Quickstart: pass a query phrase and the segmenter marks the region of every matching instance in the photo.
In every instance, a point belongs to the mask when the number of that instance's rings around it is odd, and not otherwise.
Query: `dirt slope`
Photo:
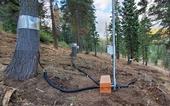
[[[125,60],[121,60],[117,61],[117,78],[119,83],[124,83],[130,80],[130,79],[137,78],[137,82],[133,85],[128,88],[124,89],[120,89],[115,91],[113,91],[111,95],[101,95],[98,90],[93,90],[70,94],[63,93],[49,86],[44,80],[42,76],[43,73],[40,67],[39,69],[39,73],[37,77],[23,82],[11,81],[3,81],[3,71],[9,62],[11,57],[14,50],[16,40],[14,35],[9,34],[5,33],[0,33],[0,93],[0,102],[3,100],[4,92],[6,87],[13,87],[17,89],[15,93],[12,96],[9,105],[12,106],[126,106],[132,106],[130,105],[137,106],[169,106],[170,102],[170,80],[169,76],[160,71],[155,69],[151,67],[147,67],[134,63],[131,65],[127,65]],[[50,78],[61,83],[65,86],[71,88],[78,88],[90,86],[95,84],[85,76],[80,73],[69,64],[71,64],[70,59],[70,49],[64,49],[60,48],[56,50],[51,46],[53,45],[48,45],[42,44],[40,49],[41,55],[41,61],[42,63],[48,71]],[[77,65],[85,70],[97,80],[99,79],[101,75],[108,74],[112,75],[111,68],[111,62],[109,57],[105,54],[98,54],[98,57],[95,57],[91,54],[92,55],[78,54]]]

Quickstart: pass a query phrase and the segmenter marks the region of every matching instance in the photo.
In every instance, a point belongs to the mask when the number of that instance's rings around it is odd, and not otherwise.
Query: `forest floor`
[[[14,35],[0,32],[0,102],[2,103],[6,91],[11,87],[17,89],[12,95],[9,102],[9,106],[132,106],[169,106],[170,102],[170,78],[169,73],[163,70],[156,69],[152,67],[148,67],[135,63],[128,65],[126,61],[122,59],[117,61],[117,78],[118,82],[123,84],[132,79],[137,78],[136,83],[128,88],[125,88],[114,91],[113,90],[111,94],[105,95],[99,93],[99,89],[80,92],[71,94],[63,93],[49,86],[47,82],[43,78],[43,73],[41,68],[39,66],[38,76],[34,78],[30,79],[26,81],[8,81],[4,80],[3,76],[3,72],[6,67],[9,63],[12,55],[14,51],[16,39]],[[49,76],[54,81],[62,83],[65,86],[69,88],[80,88],[95,85],[92,81],[71,66],[70,50],[68,49],[59,48],[58,50],[54,49],[52,45],[41,44],[40,52],[41,54],[41,62],[46,69],[48,70]],[[86,55],[88,54],[79,53],[77,60],[77,65],[83,69],[97,80],[99,80],[101,75],[109,74],[112,75],[111,61],[109,56],[105,54],[100,54],[100,52],[96,58],[93,54]]]

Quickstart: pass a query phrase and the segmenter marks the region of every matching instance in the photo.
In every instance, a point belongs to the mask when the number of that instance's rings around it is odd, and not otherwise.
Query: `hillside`
[[[122,59],[117,61],[117,78],[119,83],[125,83],[133,78],[137,78],[137,82],[133,85],[128,88],[118,89],[120,90],[113,91],[111,95],[101,95],[98,90],[93,90],[76,93],[69,94],[61,92],[49,86],[47,82],[43,78],[43,71],[39,66],[38,76],[29,80],[22,82],[4,80],[3,76],[3,72],[7,65],[9,64],[12,54],[14,51],[16,39],[14,35],[2,32],[0,34],[0,82],[0,102],[2,103],[3,98],[6,91],[11,87],[16,89],[16,90],[11,97],[9,102],[9,106],[120,106],[124,105],[145,106],[168,106],[170,103],[170,78],[167,72],[161,70],[155,69],[152,67],[148,67],[135,63],[127,66],[126,61]],[[41,58],[40,60],[43,65],[48,71],[50,78],[55,81],[61,83],[65,86],[69,88],[80,88],[90,86],[95,84],[81,73],[71,66],[70,50],[68,49],[59,48],[58,50],[54,49],[52,45],[41,44],[40,52],[41,54]],[[98,57],[94,57],[92,54],[88,55],[80,53],[77,60],[77,65],[83,69],[97,80],[99,79],[101,75],[112,74],[111,69],[111,61],[108,55],[104,54],[98,54]]]

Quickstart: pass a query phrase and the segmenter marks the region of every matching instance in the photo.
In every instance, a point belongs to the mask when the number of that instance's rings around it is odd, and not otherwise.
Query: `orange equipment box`
[[[111,92],[111,80],[110,75],[102,75],[100,79],[100,93],[106,93],[110,94]]]

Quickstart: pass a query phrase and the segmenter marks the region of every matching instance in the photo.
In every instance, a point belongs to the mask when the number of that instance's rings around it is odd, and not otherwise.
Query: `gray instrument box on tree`
[[[71,53],[71,57],[77,57],[77,54],[79,47],[76,43],[72,43],[71,46],[72,52]]]

